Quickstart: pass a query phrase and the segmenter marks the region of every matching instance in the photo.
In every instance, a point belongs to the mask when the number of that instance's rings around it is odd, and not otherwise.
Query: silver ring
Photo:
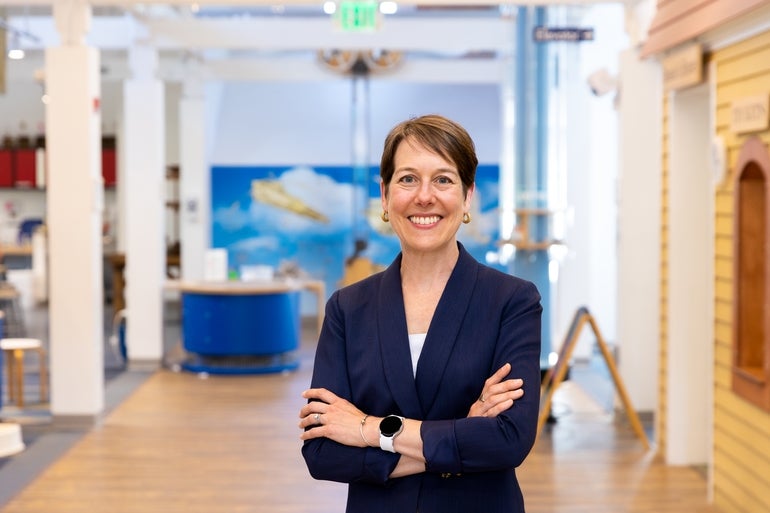
[[[315,422],[320,424],[320,415],[319,413],[315,413],[314,416],[314,420]]]

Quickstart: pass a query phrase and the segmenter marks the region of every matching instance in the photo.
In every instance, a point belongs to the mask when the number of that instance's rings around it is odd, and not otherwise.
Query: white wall
[[[618,141],[618,113],[615,107],[615,90],[600,97],[592,94],[587,76],[604,67],[613,75],[618,73],[618,49],[628,44],[622,27],[623,9],[619,4],[595,9],[585,9],[579,18],[563,20],[565,26],[583,26],[595,28],[596,41],[563,47],[559,57],[567,63],[561,63],[559,87],[564,128],[564,148],[562,152],[549,147],[552,159],[563,159],[561,180],[550,185],[562,189],[565,203],[556,207],[565,208],[564,254],[560,259],[559,279],[554,288],[553,300],[554,350],[559,350],[578,308],[585,306],[594,317],[605,341],[611,344],[616,342],[617,286],[616,280]],[[593,354],[595,339],[590,329],[584,329],[573,354],[576,359],[588,359]]]
[[[657,402],[659,329],[660,323],[660,260],[661,181],[661,157],[662,97],[659,65],[653,61],[640,61],[634,48],[622,53],[620,71],[621,93],[619,110],[620,122],[620,169],[618,189],[618,324],[619,366],[633,405],[639,411],[656,411]]]
[[[713,326],[714,198],[713,174],[708,151],[711,142],[709,92],[706,84],[675,93],[671,97],[670,141],[668,271],[668,316],[667,411],[666,462],[677,465],[707,463],[710,452],[709,441],[711,423],[709,415],[713,386],[712,371],[714,330]]]

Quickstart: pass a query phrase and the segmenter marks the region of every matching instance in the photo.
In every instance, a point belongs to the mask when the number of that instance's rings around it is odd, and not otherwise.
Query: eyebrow
[[[450,173],[455,174],[459,176],[460,174],[459,170],[454,168],[447,168],[441,167],[443,168],[438,168],[432,172],[446,173]],[[408,171],[416,171],[417,168],[409,166],[399,167],[395,168],[394,173]]]

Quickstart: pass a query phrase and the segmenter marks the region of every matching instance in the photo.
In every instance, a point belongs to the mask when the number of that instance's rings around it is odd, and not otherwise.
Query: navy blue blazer
[[[325,438],[306,441],[301,450],[313,478],[348,483],[347,513],[448,513],[453,512],[524,513],[524,502],[514,469],[524,461],[536,438],[540,391],[541,306],[539,294],[534,284],[480,264],[458,243],[460,254],[432,319],[414,377],[412,367],[400,277],[401,254],[386,270],[333,293],[327,303],[325,319],[317,346],[311,388],[324,387],[353,403],[364,412],[376,416],[395,414],[423,421],[421,429],[427,472],[389,480],[389,476],[401,455],[374,448],[349,447]],[[509,377],[524,378],[524,395],[509,410],[494,418],[465,418],[473,402],[477,400],[486,379],[508,361],[513,366]]]

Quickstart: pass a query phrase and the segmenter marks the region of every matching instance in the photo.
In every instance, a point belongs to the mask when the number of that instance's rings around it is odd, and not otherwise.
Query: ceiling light
[[[335,13],[336,11],[336,3],[333,1],[325,1],[323,5],[323,10],[325,14],[330,15]]]
[[[25,54],[21,48],[19,42],[19,36],[18,32],[12,32],[10,40],[9,49],[7,53],[8,58],[14,60],[19,60],[24,58]]]
[[[25,54],[25,53],[22,49],[18,48],[13,48],[8,51],[8,58],[14,60],[20,60],[24,58]]]
[[[387,1],[387,0],[380,3],[379,7],[380,13],[389,15],[397,13],[398,8],[398,4],[394,1]]]

